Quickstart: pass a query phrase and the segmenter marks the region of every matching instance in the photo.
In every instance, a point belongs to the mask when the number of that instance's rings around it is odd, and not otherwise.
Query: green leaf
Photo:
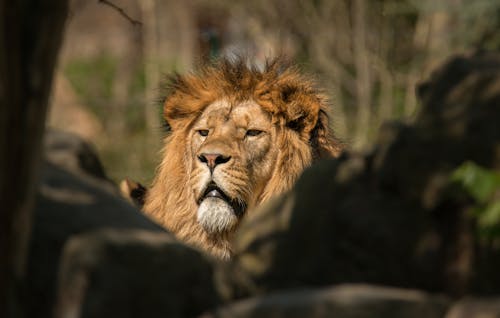
[[[500,173],[483,168],[472,162],[468,161],[461,165],[452,175],[452,180],[460,183],[471,196],[480,203],[486,203],[492,196],[495,191],[500,188]]]
[[[479,210],[478,222],[481,227],[489,227],[494,226],[500,224],[500,201],[494,201],[486,206],[485,208],[480,211]]]

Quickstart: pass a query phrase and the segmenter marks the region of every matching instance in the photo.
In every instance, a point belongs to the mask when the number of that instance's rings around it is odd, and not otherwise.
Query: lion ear
[[[182,129],[189,124],[190,120],[199,112],[201,105],[198,98],[193,96],[193,93],[198,91],[194,77],[184,76],[175,73],[171,76],[166,78],[162,86],[164,87],[163,97],[161,101],[163,106],[163,121],[166,132],[176,131]]]
[[[317,114],[321,107],[320,102],[316,96],[307,91],[302,87],[293,84],[285,85],[281,88],[280,95],[280,102],[284,104],[285,114],[286,126],[295,131],[304,137],[307,137],[314,127],[317,120]]]
[[[329,119],[327,112],[328,104],[325,97],[309,87],[300,86],[291,84],[282,86],[280,97],[286,108],[286,126],[300,134],[304,139],[308,139],[310,144],[313,149],[313,154],[315,158],[330,157],[335,157],[341,152],[342,144],[334,136],[330,128]]]
[[[190,112],[183,108],[183,106],[177,106],[173,100],[169,100],[171,101],[166,102],[164,106],[163,112],[164,126],[167,132],[179,131],[185,128],[189,123],[194,116],[193,115],[194,112]]]
[[[119,186],[122,196],[129,201],[137,206],[137,207],[142,208],[144,204],[144,200],[146,195],[147,189],[141,184],[132,180],[126,178],[121,181]]]
[[[172,105],[166,102],[163,108],[163,126],[165,132],[170,133],[173,131],[175,131],[179,128],[177,122],[178,117],[177,119],[175,116]]]
[[[169,133],[172,131],[172,126],[169,122],[168,120],[163,117],[162,124],[161,122],[162,129],[164,132]]]
[[[327,113],[324,109],[320,109],[318,115],[316,123],[314,127],[311,132],[310,139],[310,143],[313,149],[313,154],[315,158],[320,158],[337,157],[342,150],[343,146],[341,142],[334,135],[330,127],[329,122],[329,117]]]

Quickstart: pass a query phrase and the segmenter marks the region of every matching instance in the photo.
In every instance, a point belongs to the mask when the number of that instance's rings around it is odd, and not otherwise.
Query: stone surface
[[[500,250],[496,242],[476,239],[474,221],[469,212],[472,201],[450,183],[450,173],[465,161],[470,160],[490,169],[500,169],[500,59],[498,55],[481,53],[452,59],[419,88],[422,110],[414,124],[388,123],[381,131],[376,147],[367,154],[344,153],[339,159],[321,162],[306,171],[293,189],[249,214],[241,226],[234,240],[236,255],[230,263],[214,263],[198,252],[178,243],[163,229],[118,196],[116,188],[107,179],[90,147],[67,136],[57,136],[48,146],[47,162],[43,170],[34,222],[25,292],[28,304],[27,315],[33,317],[72,317],[193,316],[206,312],[205,316],[226,317],[324,317],[334,315],[340,317],[443,317],[447,310],[447,317],[498,317],[497,298],[464,298],[448,310],[449,300],[439,294],[455,296],[469,295],[500,294]],[[360,283],[387,286],[349,285],[345,284]],[[224,305],[213,311],[220,300]]]
[[[448,312],[444,318],[500,318],[500,297],[497,295],[496,297],[474,298],[466,298],[459,301],[454,304]]]
[[[107,181],[108,179],[105,173],[102,165],[93,146],[85,141],[80,137],[72,133],[64,131],[51,129],[47,129],[44,139],[43,150],[45,160],[74,174],[81,176],[87,176],[94,177],[103,181]]]
[[[58,277],[65,276],[64,287],[69,293],[78,290],[78,277],[74,278],[70,273],[60,273],[61,256],[67,243],[67,256],[63,256],[67,268],[76,268],[84,273],[78,264],[85,264],[86,256],[91,255],[88,265],[93,274],[110,274],[109,279],[88,280],[88,287],[81,289],[85,296],[84,303],[71,307],[99,312],[104,309],[93,303],[95,299],[101,299],[107,303],[113,303],[115,293],[117,298],[123,301],[126,294],[131,297],[124,305],[137,303],[138,308],[144,309],[148,303],[165,307],[169,304],[159,304],[157,299],[172,292],[171,288],[180,289],[173,280],[171,286],[166,283],[176,275],[188,279],[183,273],[200,269],[199,276],[191,275],[191,282],[186,282],[186,286],[194,286],[200,276],[206,275],[210,269],[207,261],[201,260],[200,254],[175,242],[167,232],[118,195],[118,190],[107,180],[96,155],[86,143],[71,135],[60,133],[46,144],[46,161],[43,167],[34,215],[24,293],[26,301],[29,305],[25,312],[28,317],[53,317],[57,294]],[[146,293],[138,287],[137,282],[142,279],[151,283],[159,294],[154,300],[141,297]],[[136,300],[125,291],[110,289],[109,282],[115,282],[122,290],[130,283],[131,288],[135,286],[137,290]],[[92,234],[104,230],[122,231],[117,235]],[[164,274],[158,267],[163,264],[170,266],[171,273]],[[195,306],[188,308],[179,303],[175,310],[196,310]],[[159,275],[156,286],[153,282],[153,275]],[[157,257],[161,251],[168,252],[162,257]],[[205,299],[213,299],[214,295],[207,294]],[[112,257],[114,251],[119,258],[115,260]],[[135,231],[147,231],[147,234],[139,234]],[[194,299],[184,293],[185,299]],[[124,263],[118,263],[121,257]],[[113,265],[116,270],[113,277]],[[136,293],[132,288],[128,292]],[[76,317],[69,314],[65,317]],[[66,295],[62,292],[61,297]]]
[[[449,304],[449,300],[442,296],[427,294],[419,291],[366,285],[343,285],[322,289],[294,290],[286,291],[240,301],[218,309],[211,317],[224,318],[238,317],[243,318],[281,318],[299,318],[303,317],[316,318],[330,317],[341,318],[365,318],[380,317],[389,318],[394,317],[419,318],[423,317],[430,318],[436,318],[443,317]]]
[[[472,56],[454,58],[434,74],[430,81],[420,87],[423,109],[414,125],[394,124],[385,125],[374,151],[367,154],[346,153],[337,160],[325,161],[307,170],[290,192],[252,213],[243,223],[235,239],[236,257],[219,275],[222,294],[229,300],[283,289],[354,282],[364,282],[461,295],[468,292],[500,292],[500,275],[493,269],[500,266],[500,252],[496,245],[478,241],[474,235],[474,221],[469,212],[471,201],[465,196],[454,196],[449,174],[463,162],[469,160],[488,168],[500,170],[500,56],[491,54],[477,54]]]
[[[139,230],[104,230],[75,236],[66,244],[61,260],[59,279],[58,304],[56,306],[56,317],[170,317],[193,317],[214,306],[218,300],[212,282],[212,266],[200,253],[181,244],[168,234]]]

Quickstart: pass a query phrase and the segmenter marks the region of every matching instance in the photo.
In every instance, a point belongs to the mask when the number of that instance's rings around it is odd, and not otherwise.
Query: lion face
[[[162,160],[152,185],[146,194],[143,210],[161,223],[183,241],[202,248],[220,258],[228,258],[231,253],[230,237],[245,214],[250,213],[252,207],[290,189],[302,171],[318,158],[337,156],[341,147],[331,133],[328,124],[326,99],[310,79],[300,74],[296,69],[276,60],[261,70],[250,68],[242,61],[237,62],[223,61],[217,65],[204,67],[197,73],[172,78],[163,107],[165,121],[170,129],[170,134],[166,137]]]
[[[270,114],[266,112],[254,101],[244,101],[233,106],[226,99],[210,104],[191,128],[189,148],[192,161],[190,183],[197,206],[197,220],[208,233],[217,233],[229,231],[237,224],[239,218],[245,214],[247,207],[255,205],[262,190],[272,173],[273,164],[276,160],[277,155],[276,150],[272,145],[276,134],[276,128],[272,123]]]

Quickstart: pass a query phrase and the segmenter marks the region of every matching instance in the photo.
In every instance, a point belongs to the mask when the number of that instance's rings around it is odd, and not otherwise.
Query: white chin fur
[[[231,229],[237,222],[237,218],[232,207],[228,203],[221,199],[217,198],[207,198],[202,201],[198,209],[197,214],[197,220],[201,225],[207,232],[212,234],[224,232]]]

